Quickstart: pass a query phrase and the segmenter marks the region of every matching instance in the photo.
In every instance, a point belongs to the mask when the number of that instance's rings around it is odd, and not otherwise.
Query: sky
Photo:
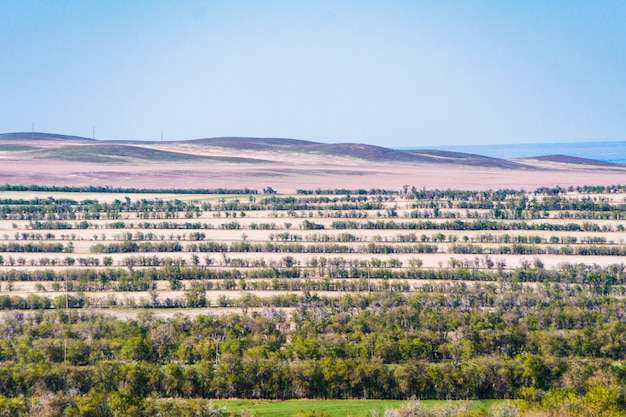
[[[354,142],[393,147],[441,146],[626,140],[626,1],[530,0],[313,1],[75,0],[0,0],[0,133],[32,131],[66,134],[110,140],[179,140],[226,136],[295,138],[329,143]]]

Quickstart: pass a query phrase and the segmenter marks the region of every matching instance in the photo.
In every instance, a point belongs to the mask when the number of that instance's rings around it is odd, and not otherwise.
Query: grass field
[[[240,412],[247,409],[263,417],[290,417],[301,411],[307,411],[314,410],[326,413],[332,417],[363,416],[367,416],[371,415],[373,410],[381,414],[387,409],[398,407],[406,402],[402,400],[291,400],[287,401],[239,400],[217,400],[213,403],[222,407],[227,407],[228,411],[235,412]],[[494,400],[481,400],[471,402],[475,408],[487,408],[496,403],[501,403],[504,401]],[[430,406],[449,403],[445,401],[422,401],[423,405]]]

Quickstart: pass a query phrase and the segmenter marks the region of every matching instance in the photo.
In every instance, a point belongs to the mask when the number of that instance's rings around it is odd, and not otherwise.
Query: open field
[[[0,183],[50,185],[134,187],[141,188],[239,188],[243,185],[261,190],[269,185],[281,193],[294,193],[297,189],[336,188],[356,189],[363,188],[399,189],[406,184],[433,189],[523,189],[590,184],[607,185],[626,183],[626,170],[623,165],[601,164],[596,161],[558,156],[511,161],[465,154],[436,151],[401,151],[360,144],[329,144],[283,139],[220,138],[181,142],[105,142],[59,135],[35,134],[0,134]]]
[[[396,407],[405,401],[385,400],[381,401],[373,400],[298,400],[275,402],[269,401],[219,400],[214,403],[233,411],[240,411],[248,409],[265,417],[288,417],[292,416],[298,412],[315,410],[326,413],[334,417],[339,417],[356,416],[361,415],[366,416],[371,414],[373,409],[382,414],[387,409]]]
[[[294,415],[299,412],[305,412],[311,410],[315,410],[325,413],[333,417],[364,416],[371,415],[373,410],[382,415],[385,410],[395,408],[404,403],[404,401],[392,400],[296,400],[276,402],[270,401],[222,400],[217,400],[214,404],[225,407],[229,410],[240,412],[247,409],[266,417],[289,417]],[[498,401],[474,401],[472,405],[476,408],[487,408]],[[430,407],[445,403],[441,401],[422,401],[424,405]]]

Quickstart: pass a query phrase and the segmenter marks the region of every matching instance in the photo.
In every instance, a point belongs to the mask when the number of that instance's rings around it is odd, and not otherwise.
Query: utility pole
[[[36,123],[32,122],[31,138],[32,141],[34,138],[34,134],[35,124]]]
[[[95,141],[95,126],[92,126],[92,137]]]

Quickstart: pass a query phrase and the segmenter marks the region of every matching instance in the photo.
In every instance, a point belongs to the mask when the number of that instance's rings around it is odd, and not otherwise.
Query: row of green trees
[[[0,186],[0,191],[21,191],[54,192],[97,193],[110,193],[133,194],[158,194],[162,193],[171,194],[258,194],[257,190],[248,188],[238,189],[221,188],[209,189],[167,188],[169,189],[159,188],[155,189],[124,187],[98,186],[61,186],[29,185],[4,184]]]
[[[197,259],[198,265],[186,265],[186,261],[178,259],[138,256],[123,259],[128,268],[72,268],[64,270],[43,269],[27,270],[14,268],[0,270],[0,281],[59,281],[102,282],[139,279],[152,281],[177,279],[182,280],[207,280],[231,278],[357,278],[402,279],[497,282],[501,283],[530,282],[577,284],[584,286],[618,286],[626,283],[626,268],[624,264],[612,264],[607,266],[565,263],[551,269],[545,268],[539,258],[532,263],[527,260],[519,267],[512,270],[504,270],[501,261],[493,261],[490,257],[475,258],[466,262],[450,258],[450,268],[435,269],[423,268],[420,258],[410,259],[407,267],[398,259],[354,259],[338,257],[309,257],[301,263],[290,256],[286,256],[270,265],[261,260],[245,263],[236,259],[226,259],[231,266],[227,267],[211,268],[199,265],[201,259]],[[74,264],[75,258],[66,260],[66,264]],[[208,258],[204,262],[211,265],[215,260]]]
[[[410,230],[495,230],[500,231],[517,230],[568,231],[606,232],[615,230],[609,225],[600,225],[590,222],[586,222],[582,224],[576,223],[570,223],[564,224],[552,222],[543,222],[539,223],[498,221],[484,219],[469,221],[460,220],[432,221],[408,221],[382,220],[362,222],[354,221],[333,221],[329,227],[336,230],[353,229],[376,230],[393,230],[397,229]]]
[[[453,190],[415,190],[411,193],[396,193],[380,190],[380,194],[373,194],[374,190],[366,195],[361,193],[354,195],[343,193],[342,197],[316,195],[280,196],[273,193],[268,197],[256,198],[256,190],[186,190],[195,194],[235,194],[234,198],[223,198],[214,204],[183,201],[179,199],[171,200],[141,198],[133,201],[127,195],[124,200],[117,199],[112,202],[101,202],[94,200],[77,201],[72,199],[38,198],[29,199],[0,199],[0,218],[7,219],[48,220],[64,220],[114,218],[123,212],[133,212],[143,218],[177,218],[182,212],[187,217],[197,217],[203,211],[249,211],[270,210],[274,211],[317,210],[339,211],[352,210],[383,210],[388,207],[383,203],[394,202],[398,195],[412,200],[412,208],[431,209],[423,213],[418,211],[414,213],[438,217],[449,212],[441,209],[480,209],[491,218],[544,218],[549,211],[569,212],[568,216],[577,217],[577,213],[584,213],[588,217],[623,219],[626,208],[626,204],[614,204],[605,198],[552,195],[544,196],[540,199],[522,191],[504,190],[481,192]],[[119,189],[107,191],[125,194],[135,193],[135,189]],[[239,198],[241,194],[249,195],[245,201]],[[141,190],[143,194],[158,190]]]

